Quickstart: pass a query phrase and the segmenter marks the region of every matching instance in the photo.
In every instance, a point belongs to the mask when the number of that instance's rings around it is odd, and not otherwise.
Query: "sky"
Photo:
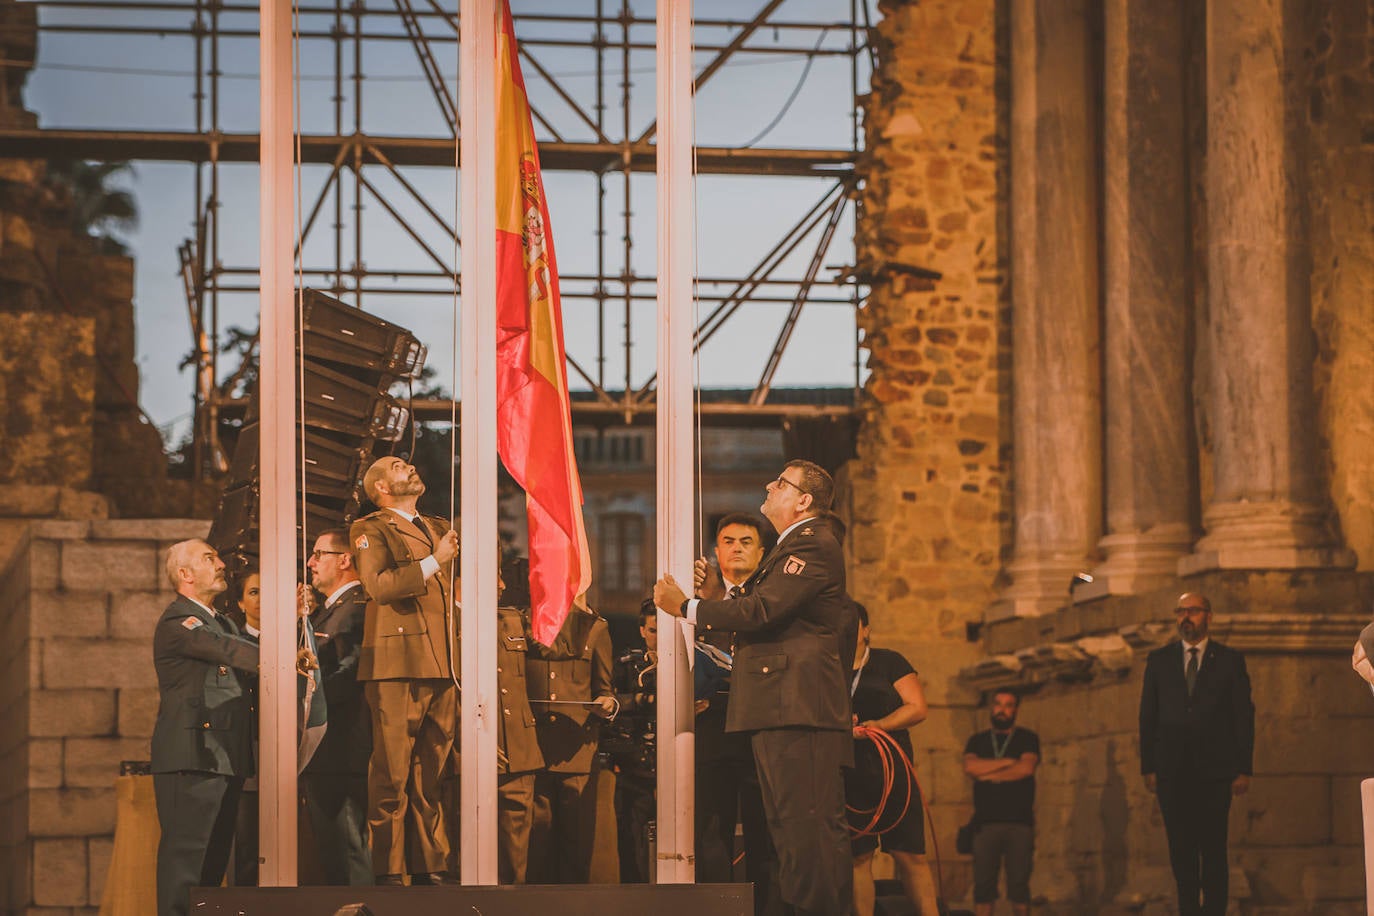
[[[28,82],[24,99],[43,127],[183,131],[195,128],[194,42],[187,35],[142,36],[83,31],[40,33],[38,64]],[[193,375],[176,367],[192,347],[188,311],[178,270],[177,247],[193,234],[195,165],[139,161],[127,187],[138,199],[142,223],[128,238],[136,260],[135,314],[143,406],[174,442],[187,428],[193,397]],[[738,56],[697,93],[695,137],[699,145],[789,146],[848,149],[851,141],[853,94],[849,58],[749,52]],[[699,277],[743,277],[832,183],[822,179],[702,175],[698,178],[695,223]],[[445,136],[448,130],[409,43],[377,40],[363,43],[363,132],[381,135]],[[596,85],[591,23],[549,23],[532,16],[552,10],[591,15],[596,0],[512,0],[518,36],[582,107],[592,110]],[[774,386],[853,385],[856,375],[855,323],[851,305],[812,303],[804,310],[777,374]],[[702,349],[697,374],[702,387],[754,386],[789,305],[785,302],[750,304]],[[558,265],[566,277],[596,273],[596,181],[587,173],[544,172]],[[258,105],[256,12],[230,4],[221,26],[244,34],[221,39],[220,125],[227,132],[256,132]],[[414,331],[427,346],[443,387],[454,391],[456,299],[451,291],[441,295],[368,294],[363,307]],[[258,257],[257,166],[221,165],[220,263],[255,270]],[[301,40],[299,122],[306,133],[333,133],[333,44],[308,37]],[[436,266],[375,200],[367,200],[362,218],[365,262],[372,269],[430,269]],[[147,11],[40,6],[44,25],[186,27],[194,16],[189,0],[183,9]],[[654,175],[642,174],[631,179],[630,268],[636,277],[652,277],[655,267]],[[568,279],[563,285],[567,353],[593,375],[598,374],[598,314],[593,302],[570,294],[590,287]],[[653,27],[642,24],[631,35],[651,47],[631,52],[631,133],[637,136],[654,118]],[[365,174],[448,264],[456,257],[451,240],[388,175],[376,168]],[[630,308],[629,380],[641,386],[655,370],[654,304],[650,298]],[[594,134],[528,65],[524,72],[533,104],[565,139],[590,140]],[[455,171],[447,168],[412,168],[404,174],[437,213],[456,224]],[[606,310],[604,381],[612,389],[623,385],[625,307],[618,300]],[[849,22],[850,0],[788,0],[773,14],[776,21]],[[621,272],[624,195],[619,174],[606,181],[607,271]],[[850,41],[847,29],[824,32],[767,28],[754,38],[757,43],[841,48]],[[607,54],[606,134],[613,140],[622,135],[620,52]],[[256,293],[222,293],[220,326],[257,327]],[[303,247],[307,265],[334,264],[331,202]],[[851,207],[822,265],[821,278],[853,262]],[[696,17],[747,20],[762,1],[698,0]],[[306,166],[300,172],[301,209],[309,210],[327,174],[326,167]],[[371,0],[371,29],[400,32],[394,4]],[[435,55],[451,89],[457,79],[456,43],[435,43]],[[779,276],[799,278],[815,244],[803,246],[777,270]],[[732,32],[698,25],[698,43],[721,44]],[[345,266],[354,259],[352,215],[345,207]],[[302,30],[328,29],[334,17],[305,14]],[[352,131],[352,84],[345,82],[346,133]],[[409,281],[378,276],[369,282],[398,291]],[[654,3],[632,0],[636,16],[652,17]],[[539,47],[537,38],[576,42],[576,47]],[[842,298],[848,293],[820,286],[813,297]],[[860,54],[859,92],[867,91],[866,58]],[[731,288],[701,283],[703,295]],[[446,26],[435,22],[425,32],[444,36]],[[353,73],[351,54],[342,62],[345,78]],[[698,69],[715,53],[697,51]],[[570,371],[573,387],[586,386]]]

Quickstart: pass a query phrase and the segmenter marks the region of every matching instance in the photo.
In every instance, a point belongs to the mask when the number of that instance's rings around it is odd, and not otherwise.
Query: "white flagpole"
[[[462,604],[461,619],[461,881],[467,884],[497,884],[497,716],[501,711],[497,696],[495,648],[497,644],[497,543],[496,348],[495,105],[498,4],[495,0],[460,0],[460,71],[462,238],[461,542],[460,563]]]
[[[691,0],[657,0],[657,203],[658,225],[657,570],[672,572],[687,591],[691,591],[694,520],[694,472],[692,343],[693,335],[694,219],[692,70],[691,66],[692,10]],[[659,651],[657,723],[657,879],[659,883],[690,883],[694,881],[694,745],[693,684],[687,661],[692,647],[675,617],[658,612]]]
[[[259,389],[260,429],[260,543],[263,623],[260,677],[259,844],[261,886],[294,886],[297,882],[296,602],[296,450],[295,300],[293,274],[294,228],[292,19],[290,0],[263,0],[260,9],[260,366]]]

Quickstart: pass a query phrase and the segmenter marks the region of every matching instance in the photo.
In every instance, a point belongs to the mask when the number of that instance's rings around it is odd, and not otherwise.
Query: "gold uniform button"
[[[504,708],[503,711],[504,715],[508,716],[510,715],[510,711],[508,708]]]
[[[769,673],[770,669],[768,666],[763,666],[761,670],[762,670],[762,673]]]
[[[550,674],[550,678],[551,680],[556,679],[557,675],[556,672],[551,671]]]
[[[498,665],[496,671],[497,669],[497,673],[502,673],[502,670],[501,666]]]
[[[398,626],[397,631],[401,633],[404,633],[404,627],[402,626]]]
[[[211,726],[209,722],[206,722],[202,724],[203,728],[207,729]]]
[[[222,665],[218,667],[218,671],[219,675],[223,676],[228,674],[228,670],[227,666]]]
[[[503,695],[508,693],[508,692],[507,688],[501,688],[500,691]]]
[[[550,696],[550,700],[557,700],[557,695],[555,694],[551,694]]]

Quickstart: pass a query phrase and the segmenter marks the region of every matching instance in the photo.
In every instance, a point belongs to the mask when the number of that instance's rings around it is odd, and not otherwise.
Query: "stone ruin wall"
[[[975,728],[978,693],[962,684],[957,673],[982,657],[982,647],[967,635],[996,597],[1010,520],[1007,469],[1009,434],[1006,63],[1001,10],[993,2],[930,0],[920,3],[883,3],[875,37],[879,67],[864,105],[866,134],[859,244],[859,268],[872,276],[872,292],[859,317],[871,372],[856,459],[849,466],[853,519],[850,533],[851,591],[871,612],[875,645],[897,648],[918,668],[932,712],[913,732],[919,777],[934,817],[950,899],[966,898],[972,875],[966,860],[953,854],[953,834],[971,813],[971,792],[961,768],[962,745]],[[912,267],[940,272],[939,282],[920,277]]]
[[[872,611],[876,644],[898,648],[918,667],[933,710],[913,732],[921,779],[933,808],[950,899],[969,899],[969,863],[952,852],[954,830],[971,812],[970,784],[957,765],[965,738],[987,722],[980,693],[996,684],[1017,683],[1029,688],[1024,721],[1044,738],[1036,870],[1032,885],[1050,912],[1173,912],[1172,886],[1158,808],[1141,783],[1135,726],[1144,653],[1172,632],[1172,600],[1185,587],[1206,590],[1217,598],[1219,637],[1247,650],[1259,716],[1255,788],[1232,808],[1233,893],[1241,913],[1360,913],[1363,889],[1358,830],[1358,778],[1368,774],[1371,703],[1348,668],[1348,648],[1374,597],[1365,574],[1220,571],[1159,579],[1135,595],[1108,595],[1041,616],[995,620],[1013,550],[1012,346],[1009,4],[986,0],[884,0],[875,30],[878,64],[867,114],[858,262],[873,277],[873,292],[860,317],[871,369],[857,459],[850,464],[852,590]],[[1374,312],[1374,9],[1368,0],[1328,0],[1304,6],[1285,26],[1292,104],[1287,124],[1306,203],[1317,420],[1323,478],[1345,545],[1359,557],[1359,571],[1374,569]],[[1184,76],[1189,277],[1183,287],[1196,323],[1195,340],[1156,340],[1159,349],[1190,347],[1193,526],[1212,499],[1213,445],[1208,384],[1208,275],[1206,3],[1182,4],[1188,58]],[[1082,4],[1055,2],[1053,15],[1073,15]],[[910,265],[939,271],[940,281],[920,279]]]

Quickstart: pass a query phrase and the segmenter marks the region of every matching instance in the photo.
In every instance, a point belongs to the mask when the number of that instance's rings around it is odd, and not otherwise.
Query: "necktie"
[[[728,595],[729,599],[733,599],[739,597],[741,593],[741,590],[739,586],[735,586],[731,585]]]
[[[1189,696],[1193,695],[1195,689],[1199,668],[1198,653],[1198,649],[1196,647],[1188,649],[1189,657],[1185,672],[1185,678]]]

